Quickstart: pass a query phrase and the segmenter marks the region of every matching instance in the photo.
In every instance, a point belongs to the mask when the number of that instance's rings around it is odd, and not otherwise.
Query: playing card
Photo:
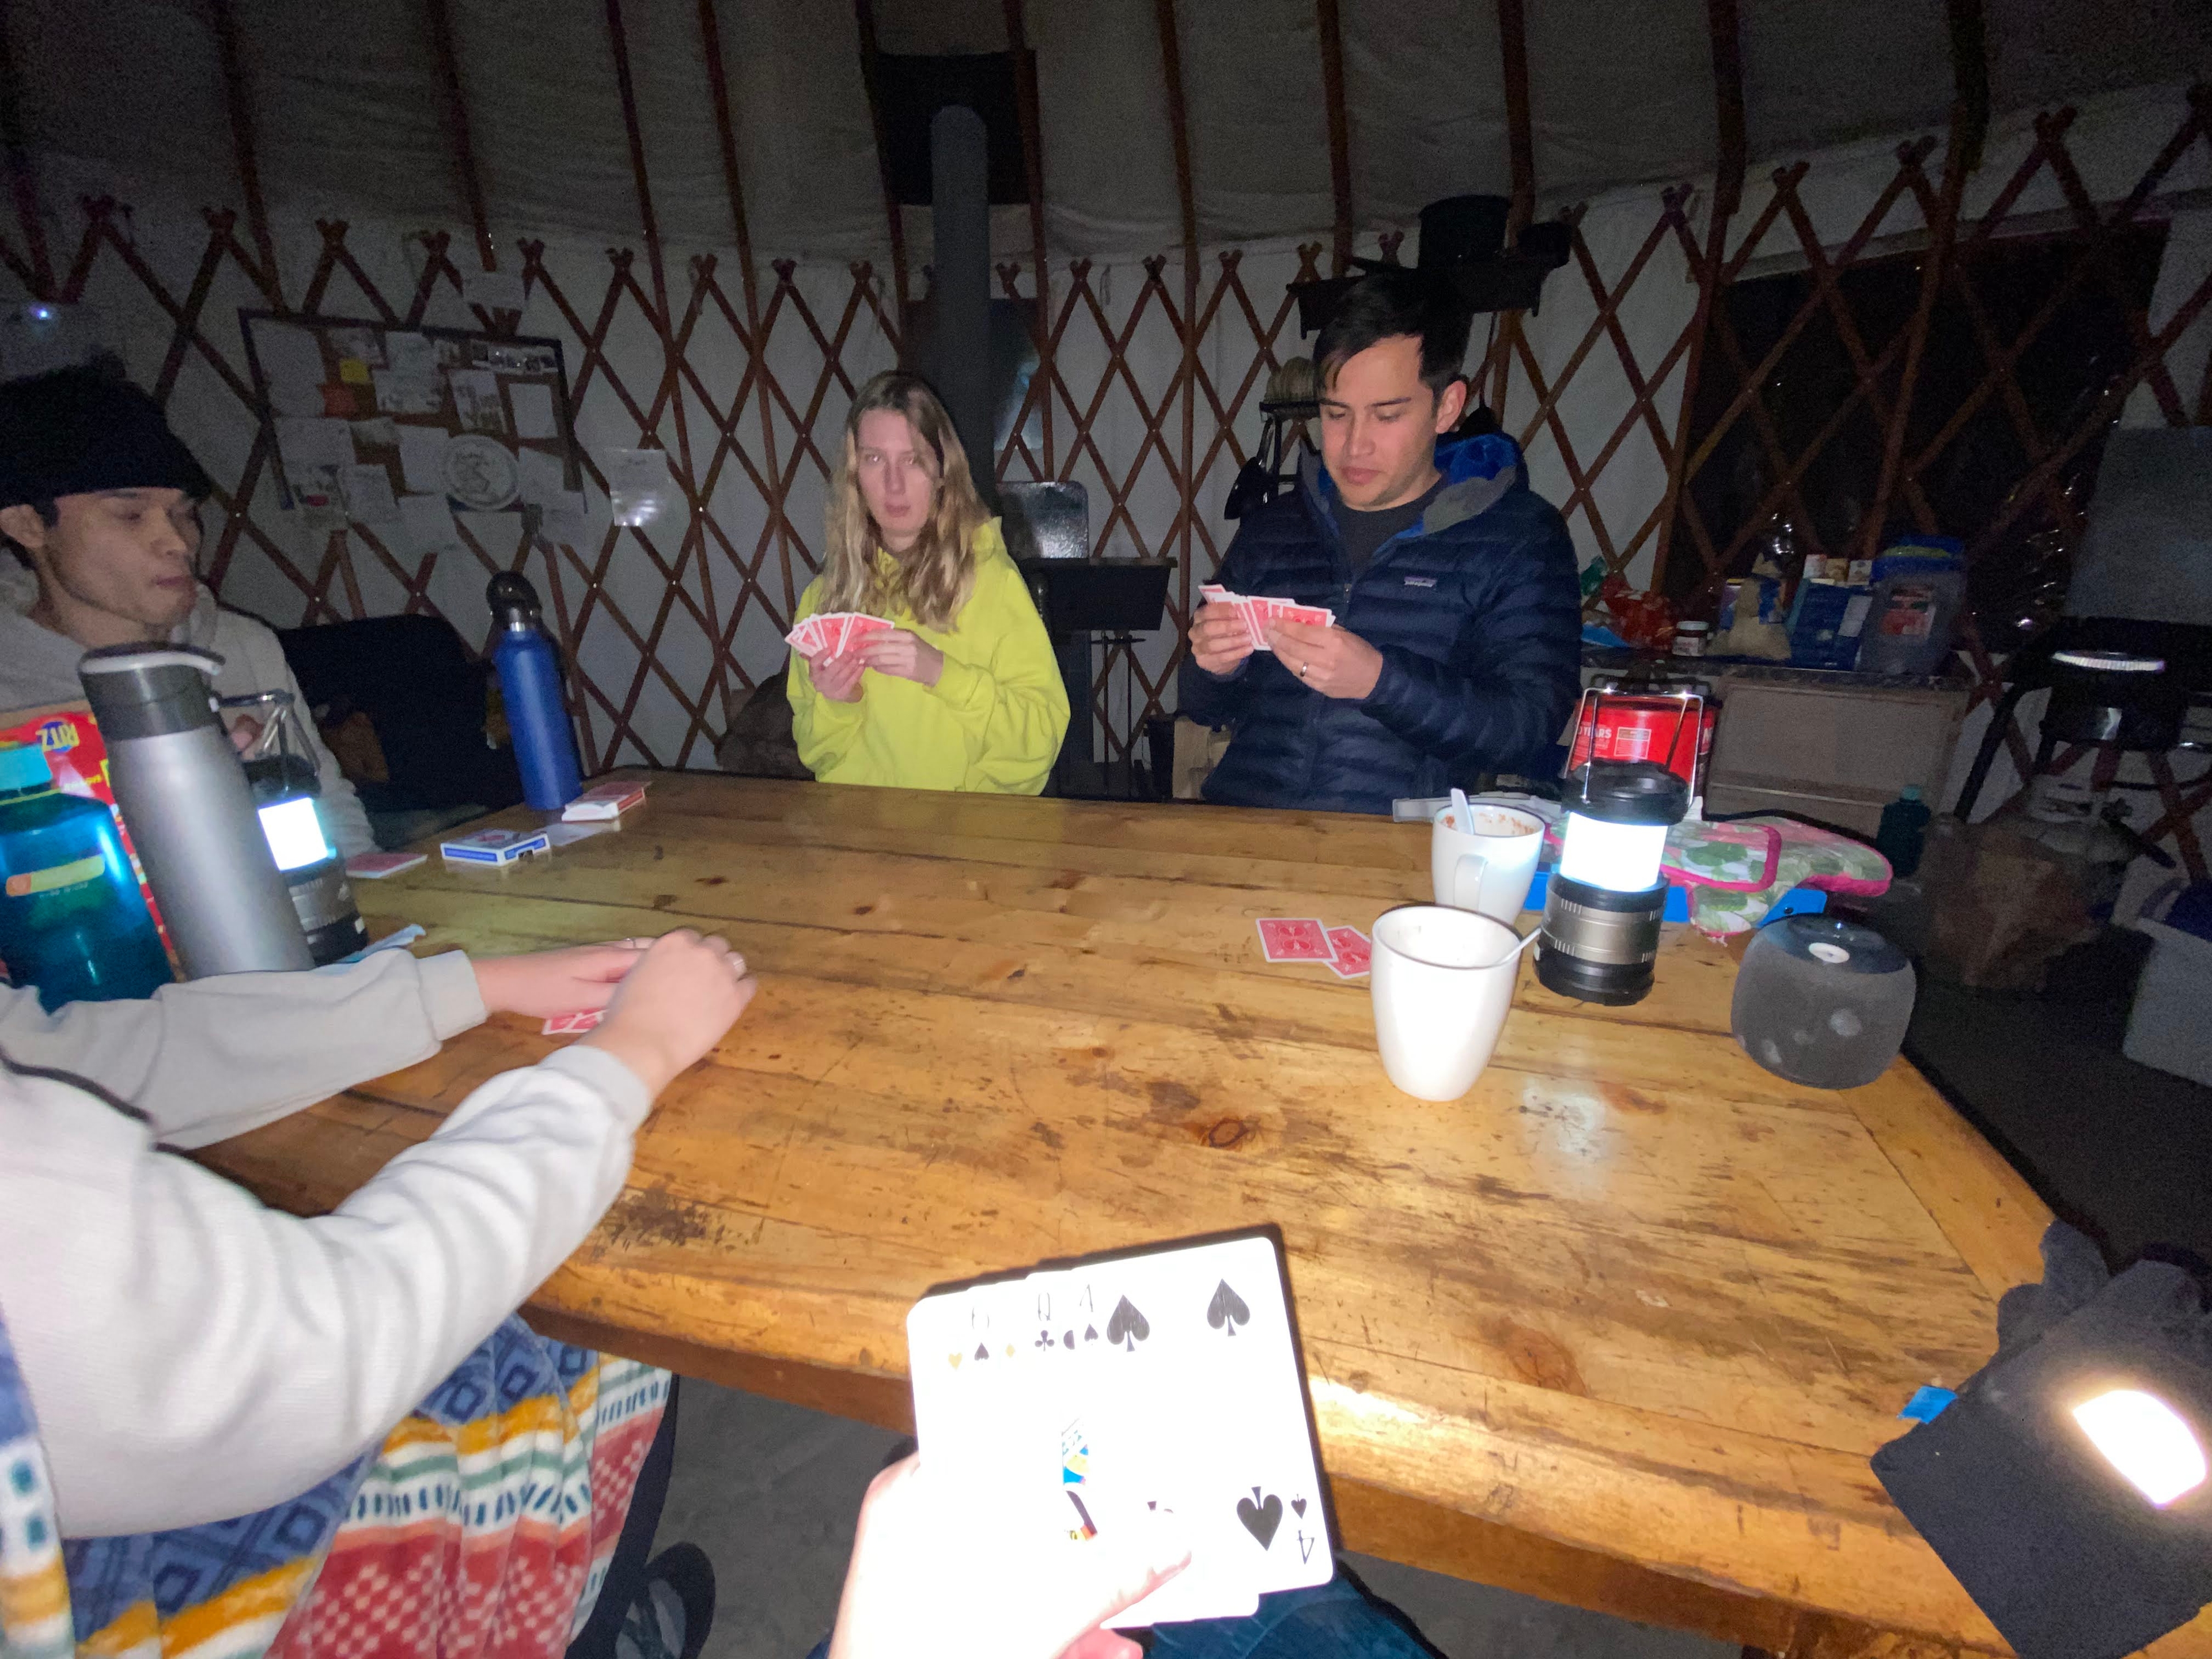
[[[1134,1499],[1170,1510],[1191,1534],[1193,1564],[1178,1579],[1115,1622],[1127,1627],[1173,1619],[1222,1616],[1225,1597],[1240,1605],[1260,1593],[1326,1582],[1334,1568],[1319,1499],[1319,1480],[1279,1262],[1272,1240],[1249,1237],[1127,1259],[1065,1275],[1080,1297],[1105,1310],[1104,1347],[1090,1363],[1109,1407],[1093,1407],[1092,1445],[1102,1513],[1131,1512]],[[1126,1453],[1144,1492],[1115,1492],[1117,1427],[1129,1419],[1141,1425],[1140,1449]]]
[[[801,621],[785,635],[787,645],[803,656],[811,656],[809,631],[812,618]]]
[[[1334,627],[1334,617],[1333,611],[1322,607],[1284,603],[1278,611],[1276,619],[1317,628]]]
[[[1266,638],[1263,617],[1265,601],[1241,597],[1237,603],[1237,610],[1244,622],[1250,643],[1255,651],[1272,651]]]
[[[1371,943],[1367,935],[1349,926],[1331,927],[1327,930],[1327,938],[1334,955],[1331,965],[1340,977],[1349,979],[1368,974],[1371,963]]]
[[[1324,923],[1316,919],[1262,918],[1256,922],[1266,960],[1271,963],[1330,963],[1334,957]]]
[[[1172,1583],[1114,1621],[1123,1626],[1251,1613],[1262,1591],[1324,1582],[1334,1570],[1279,1266],[1271,1239],[1256,1236],[1063,1268],[925,1297],[909,1314],[908,1329],[917,1430],[927,1468],[950,1473],[969,1510],[1006,1520],[1048,1549],[1086,1549],[1169,1516],[1192,1543],[1193,1564]]]
[[[546,1019],[541,1030],[543,1035],[580,1035],[596,1029],[603,1018],[604,1010],[584,1010],[560,1014]]]
[[[349,878],[359,879],[380,879],[426,863],[428,854],[417,853],[393,853],[378,852],[354,855],[345,860],[345,872]]]
[[[842,648],[849,653],[870,635],[894,630],[896,625],[888,620],[863,613],[854,613],[849,618]]]

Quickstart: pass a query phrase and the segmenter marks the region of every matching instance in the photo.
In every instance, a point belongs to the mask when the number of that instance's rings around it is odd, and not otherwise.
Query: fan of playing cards
[[[1351,926],[1331,926],[1316,918],[1261,918],[1256,922],[1265,958],[1270,963],[1313,963],[1328,966],[1340,979],[1351,979],[1370,973],[1372,951],[1370,938]]]
[[[1267,629],[1278,620],[1323,628],[1334,626],[1334,611],[1324,607],[1302,605],[1287,599],[1244,596],[1217,585],[1207,584],[1200,591],[1206,603],[1230,605],[1243,622],[1253,649],[1259,651],[1273,651],[1266,637]]]
[[[817,615],[805,619],[786,636],[787,643],[809,659],[842,655],[871,635],[893,630],[895,624],[885,619],[862,613],[836,612]]]
[[[1121,1627],[1253,1613],[1259,1594],[1327,1583],[1334,1569],[1280,1261],[1272,1238],[1255,1235],[1123,1257],[927,1296],[908,1316],[908,1356],[921,1457],[933,1477],[956,1480],[971,1506],[1008,1517],[1023,1533],[1073,1550],[1121,1535],[1163,1510],[1187,1530],[1193,1558],[1184,1572],[1112,1621]]]

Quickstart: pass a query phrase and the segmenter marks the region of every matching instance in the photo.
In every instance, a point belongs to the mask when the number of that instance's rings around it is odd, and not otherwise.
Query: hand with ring
[[[1360,637],[1338,627],[1322,628],[1279,620],[1269,628],[1269,642],[1279,659],[1312,689],[1335,700],[1362,700],[1372,692],[1382,670],[1381,653]]]

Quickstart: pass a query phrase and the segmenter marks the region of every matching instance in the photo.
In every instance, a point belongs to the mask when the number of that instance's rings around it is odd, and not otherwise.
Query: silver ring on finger
[[[1309,679],[1311,663],[1310,661],[1300,665],[1297,672],[1302,680]]]

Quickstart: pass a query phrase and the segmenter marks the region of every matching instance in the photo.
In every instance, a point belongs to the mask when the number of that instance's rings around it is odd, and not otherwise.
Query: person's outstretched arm
[[[299,1494],[367,1450],[574,1250],[623,1188],[635,1131],[661,1088],[714,1047],[753,990],[720,940],[678,932],[659,940],[631,970],[598,1031],[539,1065],[494,1078],[468,1096],[430,1139],[403,1153],[330,1215],[303,1219],[270,1210],[238,1187],[155,1146],[150,1127],[126,1108],[17,1064],[0,1071],[0,1307],[40,1419],[64,1528],[76,1537],[159,1530],[246,1514]]]
[[[161,988],[150,1000],[71,1004],[44,1012],[34,990],[0,988],[0,1050],[21,1065],[73,1073],[139,1109],[164,1144],[192,1149],[241,1133],[356,1085],[427,1059],[447,1039],[500,1011],[542,1016],[604,1006],[640,954],[634,946],[609,945],[475,961],[458,951],[418,959],[400,950],[379,951],[359,963],[312,971],[222,975]]]

